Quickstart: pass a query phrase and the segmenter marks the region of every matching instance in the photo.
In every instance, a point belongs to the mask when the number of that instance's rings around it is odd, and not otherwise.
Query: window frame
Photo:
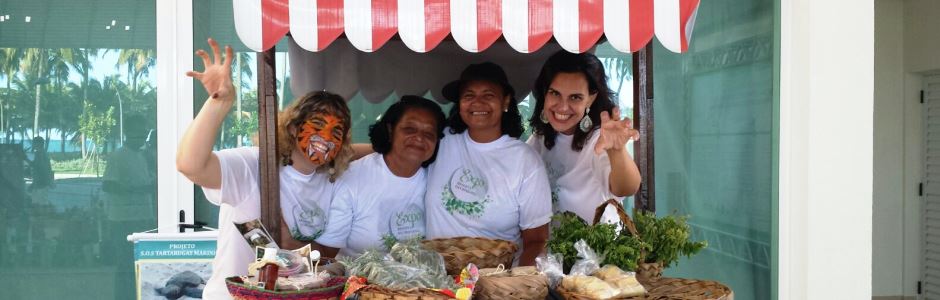
[[[176,170],[176,150],[180,140],[193,118],[193,79],[181,75],[193,68],[193,1],[159,1],[155,0],[156,10],[156,51],[157,55],[156,68],[156,81],[159,88],[157,95],[157,122],[158,132],[157,163],[157,224],[159,233],[179,233],[179,223],[192,224],[194,220],[194,184]]]

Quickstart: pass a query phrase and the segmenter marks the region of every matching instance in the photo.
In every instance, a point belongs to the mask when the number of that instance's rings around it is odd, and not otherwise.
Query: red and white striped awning
[[[235,26],[238,36],[247,47],[256,51],[268,50],[290,31],[297,44],[309,51],[321,51],[344,33],[354,47],[362,51],[371,52],[380,48],[397,33],[408,48],[417,52],[426,52],[433,49],[450,34],[460,47],[470,52],[484,51],[502,36],[518,52],[531,53],[543,46],[553,37],[561,47],[571,52],[584,52],[591,48],[604,35],[614,48],[623,52],[634,52],[647,45],[654,34],[666,49],[679,53],[687,50],[700,0],[233,0]]]

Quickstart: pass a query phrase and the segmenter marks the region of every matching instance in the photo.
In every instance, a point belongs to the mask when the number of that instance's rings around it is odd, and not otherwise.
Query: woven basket
[[[428,289],[419,289],[395,290],[380,286],[374,285],[370,285],[361,289],[356,292],[359,296],[359,300],[451,300],[452,298],[438,292]]]
[[[422,242],[424,246],[439,253],[443,256],[447,273],[451,275],[456,275],[471,262],[479,268],[494,268],[500,265],[511,266],[517,248],[515,244],[509,241],[470,237],[460,237],[456,238],[426,240]]]
[[[661,262],[655,263],[642,263],[638,264],[636,272],[636,276],[638,280],[642,282],[646,282],[658,279],[662,277],[662,273],[664,268]]]
[[[549,282],[547,277],[538,273],[533,267],[527,267],[532,269],[521,272],[515,272],[523,268],[518,268],[505,272],[501,272],[485,275],[486,270],[480,270],[480,277],[476,285],[474,293],[474,299],[487,300],[537,300],[546,299],[549,291]]]
[[[631,235],[639,237],[639,234],[635,224],[626,212],[621,203],[614,199],[609,199],[596,208],[595,215],[593,220],[592,225],[596,225],[602,217],[605,210],[608,205],[613,205],[617,213],[621,223],[623,227],[629,231]]]
[[[674,278],[661,278],[647,282],[641,282],[647,290],[647,294],[642,296],[627,297],[614,299],[641,300],[679,299],[688,300],[733,300],[734,296],[732,290],[726,286],[716,281],[701,280]],[[571,300],[596,300],[585,295],[573,293],[560,288],[556,290],[564,299]]]
[[[266,290],[251,286],[243,282],[239,276],[226,278],[226,285],[231,296],[236,300],[297,300],[301,299],[308,300],[326,300],[339,299],[345,285],[346,277],[332,277],[323,288],[307,290],[293,291],[274,291]]]

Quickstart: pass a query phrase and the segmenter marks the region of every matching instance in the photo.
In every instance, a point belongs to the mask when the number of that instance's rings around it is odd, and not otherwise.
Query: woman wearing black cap
[[[548,234],[548,224],[551,214],[550,191],[546,172],[541,159],[535,151],[518,139],[523,131],[514,91],[501,67],[492,63],[469,65],[457,80],[446,85],[442,91],[444,96],[456,104],[450,112],[447,129],[439,147],[438,159],[429,168],[426,204],[427,237],[431,239],[467,236],[514,241],[521,249],[517,254],[516,265],[534,265],[535,259],[544,249]]]

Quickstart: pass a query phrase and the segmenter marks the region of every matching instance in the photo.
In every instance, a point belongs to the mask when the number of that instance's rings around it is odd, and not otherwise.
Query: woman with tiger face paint
[[[202,186],[207,199],[220,207],[218,229],[217,253],[213,261],[213,273],[204,291],[205,299],[231,299],[224,282],[225,277],[247,274],[248,264],[256,258],[254,252],[235,227],[233,223],[243,223],[260,218],[260,189],[259,154],[257,146],[212,151],[215,138],[226,116],[232,108],[235,88],[232,83],[231,65],[232,49],[226,45],[224,58],[216,41],[209,39],[213,54],[200,50],[195,53],[202,58],[205,68],[203,72],[189,71],[186,75],[199,80],[210,96],[183,136],[179,144],[176,162],[178,171],[198,185]],[[335,181],[346,168],[352,153],[349,136],[350,124],[350,112],[343,97],[327,92],[316,92],[301,96],[279,114],[277,132],[281,166],[279,171],[280,203],[282,214],[282,237],[293,237],[279,244],[283,248],[295,248],[314,241],[325,229]]]

